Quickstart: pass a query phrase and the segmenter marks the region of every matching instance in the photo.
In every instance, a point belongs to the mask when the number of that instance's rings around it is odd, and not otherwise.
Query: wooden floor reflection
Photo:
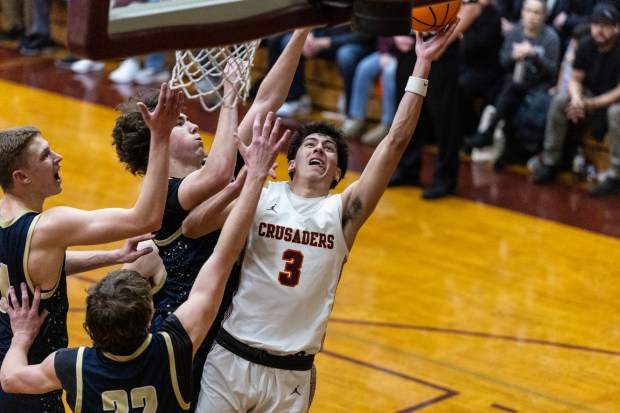
[[[488,204],[475,195],[474,181],[490,171],[475,170],[463,189],[468,197],[453,197],[437,202],[421,201],[419,188],[388,189],[377,209],[359,235],[339,287],[323,353],[317,357],[318,385],[312,412],[620,412],[618,373],[620,369],[620,305],[620,270],[617,262],[620,240],[614,236]],[[91,103],[13,81],[0,80],[0,129],[29,123],[38,126],[55,151],[63,156],[60,173],[63,179],[63,193],[47,201],[46,207],[63,204],[86,209],[132,205],[142,181],[122,169],[112,148],[110,135],[116,113],[110,106]],[[85,289],[104,274],[102,270],[69,277],[70,305],[70,346],[90,344],[82,328]],[[544,198],[551,194],[531,191],[523,195],[522,203],[545,212]],[[352,172],[342,186],[346,186],[355,176]]]

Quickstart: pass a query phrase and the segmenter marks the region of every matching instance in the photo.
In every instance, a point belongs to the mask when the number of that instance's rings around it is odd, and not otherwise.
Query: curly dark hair
[[[288,161],[294,160],[300,147],[304,139],[311,134],[318,134],[330,137],[336,145],[337,149],[337,165],[341,171],[341,175],[340,179],[344,178],[347,170],[348,160],[348,145],[341,130],[331,123],[324,121],[314,121],[304,123],[293,135],[291,139],[287,154]],[[335,188],[339,181],[334,180],[330,185],[330,189]],[[292,180],[294,176],[294,172],[290,171],[289,175]]]
[[[115,109],[122,113],[116,120],[114,128],[112,132],[113,140],[112,144],[116,147],[116,151],[120,161],[125,164],[125,168],[134,175],[145,175],[147,169],[150,145],[150,131],[139,110],[137,103],[142,101],[150,111],[155,110],[159,96],[159,89],[148,89],[131,98],[126,102],[119,104]]]
[[[22,126],[0,131],[0,187],[6,191],[12,189],[13,185],[13,172],[23,166],[26,158],[28,145],[34,137],[42,134],[35,126]]]
[[[152,314],[152,297],[150,284],[137,271],[125,269],[121,269],[112,272],[88,289],[86,301],[86,317],[83,325],[96,347],[103,351],[118,355],[128,355],[133,353],[144,341],[149,333],[148,329]]]

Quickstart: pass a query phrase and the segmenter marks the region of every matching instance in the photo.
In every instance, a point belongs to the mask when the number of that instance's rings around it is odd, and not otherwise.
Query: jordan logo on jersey
[[[300,385],[296,386],[294,390],[289,394],[291,395],[296,394],[301,395],[301,394],[298,390],[299,386]]]
[[[276,209],[275,211],[276,204],[277,206],[277,203],[275,204],[269,208],[267,208],[267,211],[274,211],[272,212],[277,213]]]

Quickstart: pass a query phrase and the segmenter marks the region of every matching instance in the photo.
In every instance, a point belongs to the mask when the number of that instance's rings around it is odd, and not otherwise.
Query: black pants
[[[427,95],[424,99],[418,123],[413,136],[400,161],[395,172],[411,178],[419,178],[423,146],[428,143],[435,143],[439,149],[435,166],[433,181],[439,181],[455,187],[458,178],[459,158],[459,152],[461,145],[459,96],[457,87],[458,73],[458,42],[453,42],[437,61],[433,62],[431,71],[429,75],[429,85]],[[399,102],[404,94],[404,89],[411,74],[416,61],[416,56],[413,49],[407,53],[396,52],[397,62],[396,82],[397,92],[397,102]]]

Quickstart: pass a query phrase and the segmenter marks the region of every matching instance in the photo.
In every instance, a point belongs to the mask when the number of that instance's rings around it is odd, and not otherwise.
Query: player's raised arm
[[[235,101],[238,95],[235,89],[238,84],[238,76],[243,66],[247,66],[248,62],[230,58],[224,70],[224,96],[220,110],[214,139],[206,159],[202,167],[186,176],[179,188],[178,196],[180,205],[186,210],[191,210],[199,204],[224,188],[232,180],[237,157],[237,148],[232,134],[237,132],[238,122],[238,111]]]
[[[248,169],[244,169],[237,178],[221,191],[215,195],[194,208],[184,220],[182,226],[183,235],[189,238],[196,238],[210,233],[216,230],[221,229],[234,204],[232,203],[239,195],[244,184]]]
[[[343,193],[344,214],[343,223],[347,245],[351,248],[358,230],[374,210],[386,188],[388,181],[411,138],[416,126],[427,87],[442,87],[442,85],[428,85],[428,75],[431,69],[432,62],[440,56],[448,43],[459,21],[457,18],[454,22],[425,42],[420,33],[416,33],[416,43],[415,47],[417,58],[416,63],[405,93],[397,109],[393,123],[386,137],[377,147],[358,181],[347,188]]]
[[[148,169],[138,199],[131,209],[114,208],[86,211],[65,207],[51,208],[43,213],[38,223],[32,242],[38,246],[50,245],[54,248],[64,248],[75,245],[88,245],[105,243],[122,239],[157,230],[161,224],[166,196],[166,186],[168,178],[170,133],[172,129],[178,121],[183,100],[181,92],[171,90],[165,82],[161,87],[158,103],[154,111],[150,113],[144,104],[139,103],[139,108],[151,132]]]
[[[270,112],[275,112],[285,101],[293,80],[294,75],[298,65],[305,41],[310,32],[310,28],[301,28],[294,31],[290,40],[271,69],[269,71],[261,83],[253,103],[241,122],[239,126],[239,135],[246,144],[250,143],[252,136],[252,125],[257,114],[264,114]]]

